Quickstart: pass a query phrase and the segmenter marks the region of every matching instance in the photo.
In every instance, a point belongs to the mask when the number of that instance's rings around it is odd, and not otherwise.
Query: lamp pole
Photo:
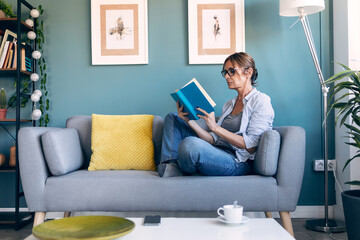
[[[306,228],[317,231],[329,233],[334,232],[342,232],[346,230],[344,222],[329,219],[328,214],[328,151],[327,114],[327,94],[329,91],[329,87],[326,86],[320,66],[312,36],[310,26],[306,15],[303,7],[299,7],[298,10],[300,15],[299,16],[307,41],[317,73],[321,85],[323,97],[323,116],[324,120],[323,125],[324,133],[324,205],[325,219],[312,219],[306,221]]]

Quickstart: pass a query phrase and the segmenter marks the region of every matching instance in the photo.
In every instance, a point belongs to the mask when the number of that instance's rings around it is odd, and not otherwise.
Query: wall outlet
[[[314,160],[314,171],[324,171],[324,160],[322,159],[318,160]],[[328,160],[328,171],[336,170],[336,160]],[[330,164],[331,163],[333,167],[329,166]]]

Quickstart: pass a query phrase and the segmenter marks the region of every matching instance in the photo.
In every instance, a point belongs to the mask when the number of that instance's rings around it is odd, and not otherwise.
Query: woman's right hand
[[[183,107],[185,106],[181,106],[180,108],[180,104],[178,100],[177,102],[177,108],[178,116],[186,122],[189,122],[189,118],[187,117],[188,113],[187,112],[183,112]]]

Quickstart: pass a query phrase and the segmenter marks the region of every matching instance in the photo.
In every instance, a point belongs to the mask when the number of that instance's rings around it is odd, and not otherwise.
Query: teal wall
[[[55,1],[35,0],[30,2],[34,5],[41,4],[46,11],[44,15],[46,42],[44,55],[47,61],[47,65],[49,97],[51,101],[50,118],[50,126],[63,127],[68,117],[79,114],[152,114],[164,116],[169,112],[175,110],[175,104],[168,94],[194,77],[198,79],[217,104],[216,115],[220,115],[222,103],[235,96],[235,91],[228,90],[226,82],[220,75],[222,65],[188,65],[188,55],[187,0],[148,0],[148,21],[149,65],[139,65],[91,66],[91,20],[89,0],[69,0]],[[297,18],[280,17],[278,12],[279,4],[278,0],[245,0],[246,51],[254,57],[259,71],[258,90],[267,93],[271,98],[275,113],[275,125],[296,125],[305,128],[307,136],[305,173],[299,205],[323,205],[323,174],[312,171],[312,160],[322,158],[322,142],[321,133],[322,116],[321,91],[313,62],[306,41],[300,22],[291,29],[288,29]],[[309,17],[316,45],[320,55],[325,78],[332,74],[331,27],[331,6],[327,6],[326,11]],[[11,199],[13,193],[9,183],[12,177],[4,174],[0,176],[0,208],[13,206]],[[8,151],[9,140],[0,128],[3,152]],[[334,203],[333,179],[330,178],[330,203]],[[333,158],[333,140],[330,140],[330,158]],[[330,125],[330,137],[334,128]]]

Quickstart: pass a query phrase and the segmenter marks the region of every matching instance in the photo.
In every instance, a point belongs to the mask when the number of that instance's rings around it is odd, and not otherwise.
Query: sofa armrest
[[[295,211],[300,193],[303,178],[305,162],[305,148],[306,142],[305,135],[305,131],[303,128],[294,126],[286,126],[284,127],[278,127],[273,129],[277,130],[280,134],[281,138],[281,144],[279,156],[278,169],[275,177],[277,181],[278,185],[278,197],[279,195],[278,207],[279,211]]]
[[[54,130],[60,129],[61,128],[41,127],[24,127],[19,130],[18,135],[18,146],[20,175],[25,196],[28,208],[32,212],[45,211],[45,206],[44,191],[46,179],[51,175],[44,157],[42,148],[41,139],[42,134],[49,131]]]

